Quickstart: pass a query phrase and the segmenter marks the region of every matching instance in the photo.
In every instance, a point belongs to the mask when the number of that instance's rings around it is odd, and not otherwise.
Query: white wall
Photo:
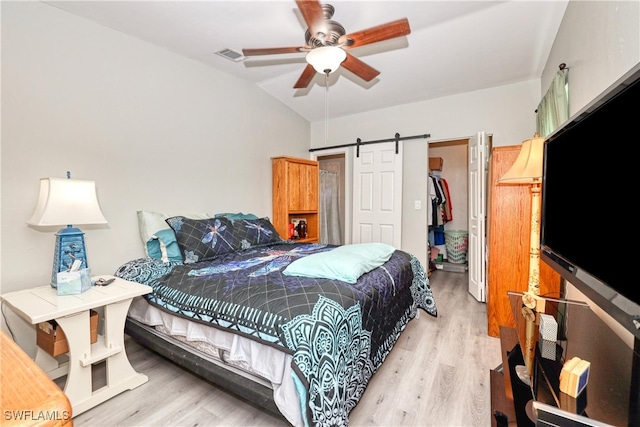
[[[0,286],[2,293],[49,283],[56,228],[44,232],[25,225],[35,206],[41,176],[64,177],[69,170],[74,178],[96,181],[100,205],[109,225],[103,229],[84,225],[89,264],[95,274],[111,274],[125,261],[144,255],[137,224],[136,211],[142,209],[171,213],[241,211],[271,216],[271,157],[284,154],[307,157],[310,127],[307,121],[254,85],[175,54],[39,2],[25,2],[2,2],[2,273]]]
[[[542,88],[546,91],[558,69],[559,63],[565,63],[569,68],[570,116],[576,113],[640,61],[640,1],[586,1],[570,0],[542,76]]]
[[[640,1],[583,1],[571,0],[568,6],[542,77],[544,91],[550,84],[561,63],[566,63],[569,68],[570,116],[578,112],[640,61]],[[632,334],[624,329],[607,314],[594,305],[586,296],[569,283],[567,287],[567,298],[587,301],[594,309],[630,347],[634,347]]]
[[[493,145],[513,145],[533,136],[535,129],[535,118],[534,111],[540,99],[540,87],[538,79],[524,82],[442,98],[409,104],[330,120],[328,146],[353,143],[359,138],[364,141],[393,138],[396,132],[403,136],[430,134],[430,138],[404,141],[403,215],[402,249],[412,253],[426,266],[427,262],[427,190],[428,159],[427,148],[428,141],[469,138],[481,130],[493,135]],[[311,123],[311,142],[313,148],[325,146],[323,121]],[[421,200],[424,209],[415,211],[413,204],[414,200]]]
[[[466,138],[484,130],[493,137],[493,147],[518,144],[535,134],[535,109],[550,83],[561,62],[569,65],[570,97],[570,113],[575,113],[639,61],[640,55],[640,1],[589,1],[571,0],[569,4],[541,79],[529,81],[383,109],[330,120],[328,145],[355,143],[357,137],[364,141],[391,138],[398,132],[402,136],[429,134],[434,141]],[[419,211],[413,209],[413,200],[427,201],[426,177],[427,140],[404,141],[403,248],[417,256],[421,262],[426,263],[426,209]],[[323,120],[311,124],[311,143],[313,148],[325,146]]]

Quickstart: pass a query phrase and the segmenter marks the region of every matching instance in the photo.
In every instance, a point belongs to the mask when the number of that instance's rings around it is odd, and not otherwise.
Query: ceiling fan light
[[[313,48],[306,56],[306,60],[318,73],[329,74],[334,72],[346,58],[346,53],[342,48],[334,46],[322,46],[324,47]]]

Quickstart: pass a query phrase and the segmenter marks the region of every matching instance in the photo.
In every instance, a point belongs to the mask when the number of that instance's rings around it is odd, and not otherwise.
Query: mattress
[[[154,329],[158,334],[166,336],[166,339],[176,343],[220,366],[255,382],[273,389],[274,402],[284,417],[294,426],[304,426],[299,405],[299,398],[291,374],[291,355],[272,347],[239,335],[176,316],[149,304],[146,299],[140,297],[133,300],[128,314],[129,318]]]

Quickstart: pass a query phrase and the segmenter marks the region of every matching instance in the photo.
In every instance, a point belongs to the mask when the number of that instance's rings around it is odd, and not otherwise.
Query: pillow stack
[[[139,228],[146,255],[150,258],[160,259],[164,262],[175,261],[193,262],[213,257],[230,251],[281,240],[268,218],[258,218],[255,214],[231,213],[220,213],[213,215],[206,213],[199,213],[177,216],[171,216],[156,212],[142,210],[137,212]],[[213,231],[211,239],[205,243],[206,236]],[[181,228],[187,223],[188,232]],[[186,253],[196,253],[187,258]],[[214,248],[211,244],[216,236]],[[169,219],[175,224],[170,226]],[[225,245],[225,240],[229,241],[229,245]],[[220,225],[216,228],[216,221]]]
[[[150,258],[160,259],[164,262],[175,261],[182,261],[182,255],[178,246],[175,234],[166,222],[167,216],[161,213],[149,211],[137,211],[139,228],[146,255]],[[191,214],[186,216],[192,218],[207,218],[210,216],[206,213],[200,214]]]
[[[175,233],[182,258],[185,263],[192,263],[200,261],[209,260],[221,255],[257,246],[283,242],[268,218],[230,220],[228,217],[220,216],[204,219],[192,219],[177,215],[166,220]]]

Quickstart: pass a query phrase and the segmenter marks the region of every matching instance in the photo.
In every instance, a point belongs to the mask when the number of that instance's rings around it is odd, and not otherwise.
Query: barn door
[[[354,156],[353,183],[353,214],[352,243],[382,242],[393,246],[397,249],[401,249],[402,191],[402,166],[403,162],[402,143],[398,143],[396,154],[396,142],[388,142],[359,146],[359,156]]]

